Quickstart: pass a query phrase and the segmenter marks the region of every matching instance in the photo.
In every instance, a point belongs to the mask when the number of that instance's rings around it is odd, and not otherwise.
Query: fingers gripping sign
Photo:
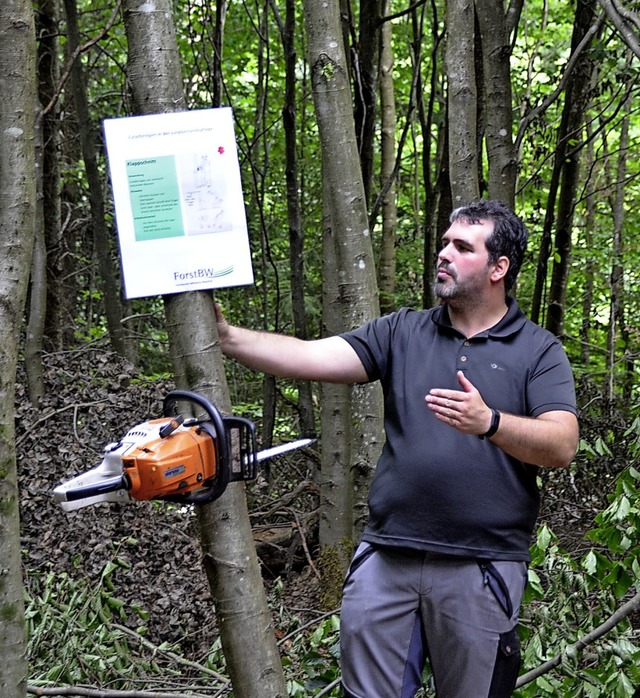
[[[460,390],[434,388],[426,395],[425,400],[427,406],[439,420],[465,433],[477,435],[486,433],[490,426],[492,417],[492,410],[487,406],[479,392],[475,387],[466,377],[462,371],[458,371],[457,376],[460,386]]]

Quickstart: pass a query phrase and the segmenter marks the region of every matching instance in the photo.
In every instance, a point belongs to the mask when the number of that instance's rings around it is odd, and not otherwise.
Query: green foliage
[[[317,695],[321,692],[323,696],[341,696],[339,689],[339,620],[337,616],[333,615],[320,624],[309,634],[302,633],[295,636],[288,648],[283,663],[287,680],[288,695],[293,697],[306,698]]]
[[[85,683],[123,688],[134,686],[138,674],[161,675],[161,669],[155,661],[141,662],[133,661],[135,655],[124,632],[113,628],[113,623],[126,620],[127,613],[123,602],[112,594],[111,575],[125,561],[115,560],[106,564],[99,584],[93,587],[84,580],[74,579],[67,573],[32,573],[27,577],[26,602],[26,617],[30,663],[31,683],[38,686]],[[137,614],[141,624],[137,631],[143,634],[146,614],[141,608],[128,610]]]
[[[277,609],[279,632],[282,636],[279,642],[288,690],[288,695],[293,698],[308,698],[315,696],[337,697],[341,695],[339,688],[339,617],[334,613],[329,613],[319,619],[306,624],[284,604],[282,597],[282,584],[276,583],[272,593],[271,603]]]
[[[586,696],[602,698],[634,695],[631,687],[640,681],[640,645],[628,621],[623,621],[610,632],[583,650],[578,650],[573,644],[590,632],[615,611],[618,602],[616,585],[604,574],[593,574],[592,554],[588,553],[581,562],[576,562],[565,552],[559,549],[556,537],[544,526],[539,529],[536,542],[532,549],[532,571],[522,616],[523,666],[525,672],[533,669],[555,657],[560,657],[560,665],[521,688],[514,694],[520,698],[537,698],[557,696],[570,697]]]
[[[280,388],[281,394],[288,407],[278,411],[274,426],[274,443],[278,443],[282,441],[291,441],[299,438],[299,433],[294,416],[292,414],[298,399],[298,393],[296,388],[291,385],[283,384]],[[263,404],[255,402],[242,402],[234,405],[234,414],[251,420],[259,427],[263,417]]]
[[[27,575],[25,594],[26,621],[30,670],[29,685],[40,687],[83,684],[110,688],[116,690],[143,690],[146,685],[149,690],[157,688],[159,682],[166,686],[169,681],[176,686],[193,686],[196,664],[190,661],[188,673],[182,665],[188,662],[179,656],[180,648],[163,644],[155,646],[145,640],[148,613],[139,606],[128,606],[114,594],[114,574],[120,569],[128,567],[128,563],[117,555],[117,550],[113,558],[107,562],[97,584],[89,584],[87,579],[75,578],[68,573],[32,572]],[[213,686],[212,673],[220,683],[219,672],[224,671],[225,662],[218,642],[212,647],[199,673]]]
[[[596,515],[594,525],[585,537],[593,546],[577,555],[562,550],[555,535],[545,524],[539,528],[535,544],[531,548],[532,559],[530,577],[522,616],[523,656],[524,671],[528,671],[557,656],[561,658],[559,666],[518,690],[519,698],[536,698],[556,696],[600,698],[633,696],[635,689],[640,683],[640,640],[629,619],[624,618],[603,636],[579,650],[574,645],[610,617],[631,596],[640,590],[640,473],[635,466],[640,454],[640,421],[636,417],[621,436],[614,430],[603,432],[591,442],[583,442],[580,454],[586,468],[592,461],[598,466],[600,475],[606,471],[606,460],[612,459],[624,449],[628,464],[618,475],[607,506]]]

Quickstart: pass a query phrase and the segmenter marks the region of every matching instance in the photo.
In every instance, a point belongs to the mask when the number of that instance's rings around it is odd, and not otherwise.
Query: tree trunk
[[[556,204],[560,182],[564,152],[566,147],[564,139],[559,132],[554,155],[554,160],[551,174],[549,178],[548,191],[545,207],[545,213],[537,258],[535,282],[530,314],[531,321],[538,324],[544,324],[543,310],[547,285],[548,267],[551,250],[551,246]]]
[[[361,165],[366,206],[369,202],[373,178],[374,158],[374,143],[377,121],[377,109],[381,36],[380,34],[383,0],[361,0],[360,4],[358,45],[352,66],[354,85],[353,93],[355,126]]]
[[[472,0],[450,0],[447,4],[447,30],[446,65],[448,102],[449,152],[449,168],[452,197],[454,207],[460,206],[478,198],[480,194],[480,183],[478,175],[477,110],[477,100],[475,66],[475,32],[474,9]]]
[[[554,249],[555,253],[549,295],[546,328],[556,336],[563,336],[565,303],[572,248],[572,231],[577,187],[579,182],[580,159],[582,147],[581,132],[583,128],[594,66],[593,59],[588,51],[582,51],[572,81],[568,83],[559,136],[574,144],[564,146],[564,156],[562,160],[561,191],[558,207]],[[595,0],[588,0],[578,4],[572,40],[572,50],[575,50],[590,29],[594,16]]]
[[[484,96],[483,115],[488,167],[488,198],[499,200],[513,208],[515,200],[516,171],[516,161],[513,142],[513,115],[510,68],[509,60],[511,53],[503,0],[476,0],[476,15],[479,28],[483,71]]]
[[[283,123],[285,132],[287,211],[289,227],[289,252],[292,306],[295,336],[301,339],[308,339],[307,317],[305,307],[304,256],[304,231],[302,227],[297,146],[296,140],[297,135],[296,76],[297,58],[295,47],[296,5],[295,0],[286,0],[286,15],[284,23],[279,19],[274,2],[272,4],[279,22],[285,58],[285,97],[283,109]],[[315,421],[311,383],[307,381],[298,381],[297,385],[298,393],[298,411],[301,434],[306,437],[315,435]]]
[[[61,118],[58,100],[51,102],[56,85],[52,84],[44,92],[42,80],[40,86],[40,100],[45,113],[43,125],[44,151],[43,184],[44,233],[46,252],[46,311],[44,331],[44,346],[46,351],[61,351],[74,341],[73,319],[76,315],[77,299],[76,271],[73,266],[76,259],[79,226],[77,219],[81,196],[78,184],[73,177],[62,178],[59,172],[60,162],[78,163],[80,159],[76,119],[72,109]],[[57,72],[48,77],[57,82],[59,69],[56,65],[51,65]],[[48,29],[58,35],[57,22]],[[67,60],[71,57],[65,44],[64,53]]]
[[[269,305],[270,285],[272,277],[269,270],[273,271],[275,292],[279,298],[280,292],[280,281],[278,272],[271,253],[271,243],[265,223],[265,182],[264,173],[268,170],[269,160],[269,143],[265,126],[267,102],[266,67],[266,54],[270,40],[266,6],[261,6],[257,11],[254,20],[257,28],[258,46],[255,56],[257,64],[255,88],[255,105],[253,123],[253,136],[247,139],[247,159],[251,164],[251,186],[247,209],[248,220],[256,219],[260,237],[260,281],[258,286],[261,296],[263,329],[267,331],[272,328],[278,331],[280,323],[280,302],[275,302],[273,310],[273,324],[270,328],[271,309]],[[276,418],[276,377],[265,373],[262,378],[262,396],[261,441],[266,448],[272,445]]]
[[[328,611],[339,605],[345,573],[352,555],[354,546],[353,485],[350,465],[352,442],[351,402],[351,389],[346,384],[321,384],[321,433],[331,437],[322,439],[320,484],[320,495],[321,499],[319,529],[320,551],[319,562],[322,578],[322,605]],[[324,194],[323,239],[323,290],[322,302],[323,336],[332,336],[342,331],[342,311],[340,299],[339,267],[336,252],[337,244],[329,204],[330,196],[328,192]],[[322,178],[327,190],[326,177]]]
[[[39,109],[35,129],[36,149],[36,208],[33,252],[27,302],[27,315],[24,345],[24,364],[27,381],[29,400],[37,407],[46,393],[43,360],[45,319],[46,315],[46,249],[44,231],[45,221],[43,190],[43,176],[44,152],[42,118],[42,110]]]
[[[610,277],[610,315],[608,339],[608,375],[607,396],[610,401],[614,400],[616,385],[616,358],[618,354],[616,350],[618,329],[622,338],[625,356],[629,357],[629,333],[626,323],[624,309],[625,288],[624,283],[624,255],[625,189],[625,184],[627,177],[627,163],[629,144],[629,117],[631,105],[631,101],[628,97],[623,108],[624,115],[620,127],[619,154],[615,180],[616,184],[611,203],[613,216],[613,240],[612,261]],[[625,371],[622,382],[624,386],[628,378]]]
[[[383,314],[390,312],[395,308],[394,297],[396,281],[396,253],[395,249],[397,217],[396,189],[395,185],[396,171],[396,159],[395,132],[397,127],[393,71],[392,23],[387,21],[383,24],[381,37],[382,41],[380,64],[381,143],[381,155],[380,180],[386,188],[382,204],[382,231],[380,247],[379,277],[380,309]],[[390,14],[390,1],[385,0],[383,14]]]
[[[115,352],[129,359],[134,365],[137,361],[137,354],[126,340],[122,321],[123,315],[119,280],[120,274],[113,262],[110,238],[105,221],[105,212],[102,177],[99,170],[96,148],[97,137],[91,122],[81,61],[79,57],[73,63],[70,76],[70,85],[79,129],[80,141],[87,180],[93,238],[103,292],[104,309],[111,346]],[[68,50],[73,55],[80,45],[76,0],[63,0],[67,22],[67,32]]]
[[[573,101],[583,89],[579,86],[585,78],[578,76],[576,86],[579,93],[574,92],[573,81],[568,84],[565,96],[565,104],[556,140],[552,171],[549,179],[543,226],[537,259],[535,284],[531,307],[530,316],[535,323],[547,324],[550,320],[545,321],[543,310],[548,281],[548,267],[552,249],[553,230],[556,219],[555,210],[564,174],[565,165],[570,152],[569,142],[573,139],[577,142],[577,134],[570,131],[577,126],[571,123],[570,114],[575,113]],[[593,32],[593,27],[584,27],[585,4],[581,2],[579,6],[580,11],[576,13],[572,42],[572,54],[578,53],[578,58],[573,70],[583,72],[586,59],[584,55],[592,40],[593,35],[585,47],[581,44],[589,32]],[[563,310],[556,309],[556,320],[562,318]],[[575,159],[579,147],[574,144],[571,149]],[[561,290],[561,284],[555,290]],[[560,267],[559,272],[564,268]]]
[[[25,698],[27,683],[27,667],[21,556],[19,505],[15,443],[14,410],[18,345],[27,289],[35,230],[36,200],[35,167],[36,65],[35,32],[32,3],[26,0],[4,0],[0,5],[0,91],[2,98],[0,109],[0,230],[0,336],[3,342],[0,357],[0,561],[0,648],[2,659],[0,666],[0,694],[4,698]]]
[[[589,363],[591,352],[591,334],[593,319],[593,313],[595,278],[597,271],[597,265],[592,256],[588,258],[584,272],[585,276],[584,289],[581,306],[582,314],[580,329],[580,361],[585,366]],[[582,229],[583,244],[585,249],[592,249],[594,242],[594,235],[597,203],[593,197],[589,197],[586,203],[585,224]],[[597,181],[599,166],[595,154],[590,125],[586,124],[588,141],[587,150],[588,168]]]
[[[324,209],[331,212],[331,228],[336,267],[335,275],[337,300],[336,330],[350,330],[370,320],[378,314],[377,288],[362,176],[358,158],[349,83],[340,25],[339,3],[335,0],[322,4],[309,0],[304,5],[305,19],[309,41],[309,52],[313,94],[321,144],[325,198]],[[347,434],[351,428],[350,451],[339,458],[351,472],[355,509],[353,536],[359,535],[366,513],[366,496],[371,475],[381,447],[381,398],[379,384],[352,389],[350,414],[343,414],[343,419],[350,419],[350,426],[345,423],[341,431]],[[321,544],[327,540],[327,528],[321,524]],[[322,409],[332,412],[334,407],[323,402]],[[333,438],[333,434],[324,433],[326,438]]]
[[[224,91],[224,86],[222,66],[223,62],[224,36],[224,30],[228,5],[228,0],[216,0],[214,40],[213,69],[213,106],[218,107],[222,105],[222,98]]]
[[[206,571],[215,603],[221,639],[235,695],[239,698],[284,698],[287,692],[250,527],[245,491],[243,483],[232,483],[223,496],[214,502],[197,508]],[[145,114],[177,111],[185,107],[171,3],[167,0],[158,0],[153,7],[140,0],[124,0],[125,23],[129,44],[129,78],[138,110]],[[228,414],[231,409],[213,309],[211,293],[199,292],[165,297],[165,310],[177,385],[201,393],[217,404],[221,412]]]
[[[436,14],[431,21],[432,33],[431,67],[429,77],[429,90],[421,89],[422,79],[418,79],[416,96],[423,143],[421,156],[422,166],[422,179],[424,188],[423,259],[423,285],[422,304],[424,308],[431,308],[437,303],[434,291],[435,274],[440,236],[448,226],[448,218],[451,211],[451,187],[449,175],[448,118],[443,119],[441,125],[434,129],[437,107],[447,114],[446,104],[438,104],[438,97],[443,91],[440,85],[439,57],[443,36],[439,28],[440,23]],[[413,12],[413,39],[414,53],[417,57],[421,56],[421,47],[424,42],[424,9],[422,9],[419,21],[416,11]],[[426,106],[423,96],[426,90],[429,96]],[[415,70],[420,70],[418,57]]]
[[[39,38],[37,51],[38,95],[41,107],[37,121],[36,175],[37,193],[36,225],[33,260],[29,285],[27,323],[24,349],[28,391],[31,402],[36,406],[45,395],[43,360],[44,338],[47,304],[47,265],[45,229],[59,230],[60,224],[60,177],[58,161],[58,147],[59,141],[56,120],[58,115],[55,110],[44,111],[54,94],[59,76],[57,8],[55,0],[40,0],[36,13],[36,31]]]

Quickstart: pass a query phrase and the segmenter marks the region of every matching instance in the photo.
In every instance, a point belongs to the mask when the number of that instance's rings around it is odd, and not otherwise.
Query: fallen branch
[[[297,512],[293,512],[295,519],[295,524],[299,532],[300,537],[302,546],[306,556],[307,562],[318,580],[320,580],[321,576],[314,563],[307,544],[304,527],[300,520],[300,518]]]
[[[75,415],[78,409],[83,408],[90,407],[107,402],[105,399],[95,401],[65,405],[64,407],[55,410],[43,416],[29,426],[21,436],[15,440],[15,445],[17,449],[26,438],[30,436],[39,425],[68,410],[73,409]]]
[[[627,602],[611,615],[606,621],[565,649],[563,654],[560,654],[536,668],[519,677],[516,686],[518,688],[533,681],[544,674],[550,671],[561,663],[563,655],[576,653],[581,651],[586,647],[605,635],[629,615],[640,608],[640,591],[634,597]]]
[[[304,480],[297,485],[292,491],[285,494],[274,503],[266,510],[258,510],[250,512],[251,520],[266,520],[280,511],[286,508],[302,494],[306,491],[317,493],[319,489],[316,483],[308,480]]]
[[[178,664],[184,666],[191,668],[208,675],[226,686],[230,684],[229,678],[201,664],[184,658],[170,651],[162,649],[145,638],[138,633],[118,623],[113,623],[112,626],[131,637],[147,648],[158,654],[162,654]]]
[[[133,691],[104,690],[77,686],[44,688],[29,686],[27,688],[27,694],[38,696],[81,696],[87,698],[210,698],[201,694],[189,693],[190,694],[161,692]]]

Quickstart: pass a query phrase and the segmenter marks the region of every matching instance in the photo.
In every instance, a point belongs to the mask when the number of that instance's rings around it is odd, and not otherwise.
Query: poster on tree
[[[131,298],[252,284],[254,280],[231,108],[203,110],[109,119],[103,122],[116,219],[126,298]]]

